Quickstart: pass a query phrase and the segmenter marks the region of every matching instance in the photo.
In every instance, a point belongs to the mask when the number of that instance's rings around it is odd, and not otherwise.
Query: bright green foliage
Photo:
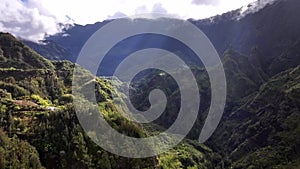
[[[51,101],[41,98],[39,95],[33,94],[32,93],[31,98],[32,100],[38,104],[44,106],[50,106],[52,104]]]
[[[44,106],[50,106],[51,104],[52,103],[48,100],[42,98],[38,95],[34,94],[32,94],[31,97],[32,100],[38,104]]]

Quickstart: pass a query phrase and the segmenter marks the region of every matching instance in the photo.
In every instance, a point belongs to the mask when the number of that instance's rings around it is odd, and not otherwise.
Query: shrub
[[[33,94],[31,95],[31,99],[32,99],[38,104],[44,106],[50,106],[52,104],[50,100],[48,100],[41,98],[39,95]]]

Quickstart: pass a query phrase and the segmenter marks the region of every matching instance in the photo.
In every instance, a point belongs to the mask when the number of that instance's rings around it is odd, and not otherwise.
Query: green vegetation
[[[31,94],[31,99],[38,104],[44,106],[50,106],[52,104],[50,100],[47,100],[40,97],[39,95],[33,94],[32,96]]]
[[[198,169],[203,169],[209,167],[214,167],[206,160],[211,160],[209,156],[205,155],[206,154],[210,154],[208,153],[212,150],[206,150],[205,146],[200,144],[196,142],[186,141],[184,141],[178,145],[173,149],[167,152],[160,155],[159,160],[159,165],[164,169],[175,168]]]
[[[233,110],[222,124],[223,128],[219,128],[212,139],[214,143],[212,143],[221,147],[217,148],[227,150],[222,152],[228,156],[233,161],[232,168],[268,168],[272,166],[275,168],[292,168],[298,165],[295,161],[299,161],[300,137],[299,120],[300,122],[299,109],[299,97],[294,97],[299,95],[300,66],[289,70],[288,70],[277,75],[261,86],[257,93],[247,98],[247,100],[239,107]],[[225,142],[221,140],[229,140]]]
[[[270,73],[266,74],[264,68],[257,65],[260,64],[251,60],[246,56],[231,50],[224,53],[223,62],[227,80],[228,89],[226,106],[223,118],[212,138],[206,143],[217,153],[209,160],[215,165],[212,167],[221,166],[228,168],[292,168],[298,165],[300,149],[299,111],[300,105],[299,99],[300,95],[299,89],[300,77],[300,66],[295,67],[282,72],[272,77]],[[160,72],[151,72],[138,80],[134,90],[137,94],[133,95],[133,101],[137,108],[143,109],[149,105],[147,99],[149,91],[155,88],[164,89],[170,102],[175,104],[168,105],[164,113],[156,123],[162,127],[167,127],[172,123],[172,119],[176,118],[178,110],[178,90],[168,75],[160,76],[156,76]],[[200,85],[201,103],[201,107],[197,121],[188,137],[192,139],[197,139],[210,104],[210,88],[208,83],[208,74],[203,70],[195,67],[193,71]],[[179,168],[184,166],[173,150],[164,155],[160,161],[163,166]],[[175,163],[168,163],[171,158]],[[218,158],[218,154],[222,156],[222,158]],[[168,86],[167,90],[164,86]]]
[[[14,137],[10,138],[1,130],[0,131],[0,167],[1,169],[12,168],[20,168],[37,169],[41,169],[43,168],[40,161],[38,152],[37,152],[35,148],[27,142],[21,140],[16,137],[18,136],[12,136]]]
[[[74,64],[67,61],[58,61],[52,62],[45,60],[33,52],[17,40],[8,34],[0,34],[0,48],[3,54],[1,64],[16,63],[14,67],[9,66],[0,68],[0,123],[1,127],[0,132],[0,164],[0,168],[106,168],[110,169],[121,168],[170,168],[174,160],[178,160],[183,168],[185,166],[206,168],[212,165],[206,158],[211,158],[212,152],[201,149],[196,149],[188,143],[184,143],[185,146],[179,146],[164,155],[160,156],[142,159],[130,159],[114,155],[105,151],[100,147],[91,141],[79,124],[73,105],[74,95],[71,94],[71,83],[73,72]],[[96,85],[96,97],[100,111],[110,125],[123,134],[134,137],[146,137],[159,130],[147,130],[142,126],[128,120],[117,111],[116,106],[124,106],[121,93],[117,93],[112,89],[110,80],[97,78],[93,82],[86,83],[87,79],[91,79],[91,74],[82,68],[80,81],[82,82],[80,88],[84,88],[87,85]],[[117,95],[121,95],[117,105],[112,99],[112,94]],[[13,58],[16,47],[20,52],[17,59]],[[88,104],[84,95],[80,104]],[[29,59],[22,56],[22,51],[24,51]],[[178,151],[183,153],[181,155],[177,154]],[[37,65],[32,63],[37,61]],[[122,82],[117,82],[120,86]],[[124,108],[124,111],[130,111]]]
[[[0,42],[1,46],[0,55],[2,61],[0,63],[0,67],[3,68],[13,68],[20,69],[27,68],[25,69],[36,68],[40,68],[53,69],[54,67],[52,63],[48,60],[42,57],[21,42],[20,41],[16,41],[14,37],[11,35],[7,33],[0,33]]]

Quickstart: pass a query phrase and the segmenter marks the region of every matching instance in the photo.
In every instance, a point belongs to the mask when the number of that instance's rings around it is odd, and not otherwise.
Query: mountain
[[[23,166],[43,166],[47,168],[230,168],[240,169],[245,168],[299,168],[300,145],[299,114],[300,81],[299,32],[300,25],[298,17],[300,4],[297,0],[277,0],[254,13],[249,12],[245,17],[241,13],[242,9],[203,20],[189,20],[206,33],[220,54],[225,72],[227,83],[227,96],[225,108],[222,119],[212,137],[203,144],[196,143],[210,107],[211,95],[211,89],[208,75],[206,70],[192,59],[191,53],[179,43],[172,42],[170,38],[146,35],[138,35],[120,42],[108,56],[100,75],[110,75],[114,69],[130,52],[149,47],[161,47],[180,54],[182,58],[188,61],[198,84],[201,103],[200,108],[196,122],[185,140],[169,151],[158,156],[142,159],[131,159],[117,156],[107,152],[93,143],[83,131],[75,114],[73,101],[75,96],[71,92],[74,63],[66,61],[59,61],[66,59],[74,62],[81,47],[91,34],[109,21],[84,26],[76,25],[63,33],[47,38],[43,45],[30,42],[25,42],[43,55],[57,61],[50,61],[42,57],[15,38],[8,34],[0,34],[1,59],[0,84],[0,116],[1,127],[0,138],[9,142],[0,142],[0,153],[6,152],[4,162],[0,165],[10,165],[9,156],[15,152],[11,149],[7,148],[7,144],[18,147],[26,144],[24,151],[31,151],[35,162],[27,162],[29,156],[21,156],[24,162]],[[130,99],[138,110],[146,110],[150,108],[149,94],[152,89],[162,89],[167,96],[167,106],[163,113],[154,123],[146,124],[139,124],[129,121],[116,111],[116,107],[124,105],[124,99],[120,97],[121,104],[112,103],[112,95],[122,96],[123,92],[117,93],[112,87],[113,81],[106,77],[94,77],[86,70],[82,69],[79,90],[94,84],[98,106],[108,123],[121,133],[138,138],[156,134],[166,130],[177,118],[181,103],[180,90],[173,77],[166,73],[158,70],[153,70],[142,72],[136,76],[130,86]],[[88,104],[88,95],[82,95],[78,104]],[[188,68],[183,68],[171,72],[180,75]],[[116,81],[120,86],[127,82]],[[92,81],[86,80],[92,77],[97,80]],[[154,106],[162,103],[156,101]],[[188,83],[184,88],[190,88]],[[130,111],[125,107],[121,108]],[[187,81],[191,80],[182,78]]]
[[[1,67],[4,68],[10,68],[12,67],[17,69],[18,68],[33,68],[37,69],[42,68],[53,69],[53,66],[50,61],[49,61],[43,57],[38,56],[38,54],[31,49],[26,46],[22,43],[13,39],[16,39],[9,34],[1,33],[1,38],[0,40],[2,45],[1,46],[0,55],[1,63]]]
[[[299,86],[300,74],[300,66],[284,71],[268,80],[267,82],[260,86],[259,90],[255,92],[247,98],[244,98],[245,102],[240,106],[230,111],[224,112],[228,115],[225,116],[221,125],[211,139],[211,145],[220,150],[229,157],[232,161],[234,168],[268,168],[272,165],[272,168],[286,168],[299,167],[300,142],[299,127],[300,116],[299,115],[299,98],[300,90]]]
[[[41,44],[36,43],[29,41],[24,40],[24,43],[36,51],[40,54],[52,60],[68,60],[74,62],[75,62],[78,55],[82,47],[89,37],[99,29],[106,24],[110,22],[111,21],[104,21],[102,22],[98,22],[94,24],[89,24],[84,26],[76,24],[67,29],[64,30],[64,32],[47,38],[43,41],[41,41]]]
[[[205,145],[189,140],[185,140],[173,149],[161,155],[142,159],[132,159],[119,156],[110,153],[104,150],[93,142],[86,134],[79,123],[74,108],[73,101],[75,97],[71,92],[73,71],[74,64],[68,61],[49,61],[38,54],[11,35],[7,33],[0,33],[0,48],[2,52],[1,57],[0,65],[7,65],[0,68],[0,138],[0,168],[112,168],[178,168],[182,167],[205,168],[210,168],[214,166],[212,162],[218,155]],[[114,91],[111,87],[111,82],[106,79],[95,78],[96,80],[85,83],[85,80],[93,76],[87,70],[81,69],[81,74],[80,81],[84,82],[82,88],[88,85],[95,85],[97,90],[97,99],[100,111],[108,123],[121,133],[134,137],[145,137],[159,131],[153,126],[142,126],[133,122],[129,121],[116,111],[116,105],[111,102],[111,95]],[[83,95],[82,102],[77,102],[77,104],[87,104]]]
[[[296,67],[285,70],[271,77],[267,76],[260,68],[251,64],[248,57],[241,54],[235,51],[232,50],[225,52],[222,60],[226,73],[228,89],[226,105],[223,117],[218,127],[213,135],[205,144],[223,157],[218,161],[214,161],[214,164],[228,168],[299,168],[300,139],[299,120],[300,104],[299,100],[300,64]],[[136,108],[142,111],[149,109],[150,104],[147,97],[152,89],[162,89],[166,94],[168,102],[166,108],[161,116],[154,122],[165,128],[171,127],[177,117],[180,106],[180,91],[172,78],[168,75],[162,76],[160,71],[155,71],[142,76],[131,85],[132,95],[131,100]],[[201,105],[197,120],[193,128],[187,138],[198,139],[200,131],[206,118],[210,103],[210,87],[207,72],[202,69],[196,68],[192,70],[200,86]]]
[[[271,5],[267,5],[261,10],[255,13],[247,15],[240,19],[215,19],[218,21],[203,25],[203,21],[193,21],[200,29],[204,31],[221,55],[228,49],[232,49],[248,56],[252,54],[254,49],[260,54],[259,58],[252,58],[255,59],[260,59],[261,65],[269,75],[273,75],[280,72],[273,69],[268,71],[268,67],[276,60],[273,58],[283,54],[288,50],[298,44],[300,35],[298,30],[300,26],[298,19],[300,3],[296,0],[277,0]],[[293,62],[292,67],[296,66],[299,62],[299,57],[295,54],[290,56],[282,57],[281,61],[286,62],[290,61]],[[225,17],[229,14],[217,17]]]
[[[40,43],[43,43],[43,45],[29,41],[24,40],[24,44],[25,43],[38,53],[42,54],[45,57],[51,60],[60,60],[64,59],[73,61],[72,58],[73,56],[70,51],[66,49],[58,44],[50,40],[46,40]]]

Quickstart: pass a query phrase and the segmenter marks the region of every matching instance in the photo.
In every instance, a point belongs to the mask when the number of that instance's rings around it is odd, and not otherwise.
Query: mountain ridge
[[[267,5],[262,9],[254,13],[251,13],[239,19],[235,19],[240,12],[240,9],[217,16],[213,17],[215,21],[211,23],[211,18],[202,20],[188,20],[205,33],[216,49],[221,57],[223,56],[226,50],[231,49],[249,57],[251,57],[254,49],[259,50],[259,51],[263,58],[259,58],[263,68],[271,64],[273,58],[291,48],[299,41],[300,34],[299,33],[300,25],[297,18],[299,11],[297,7],[300,7],[300,3],[296,0],[277,0],[271,4]],[[112,20],[102,22],[98,22],[94,24],[89,24],[85,26],[77,25],[65,30],[65,32],[57,35],[51,36],[46,39],[46,45],[41,45],[30,43],[25,41],[29,46],[33,48],[41,54],[51,59],[60,60],[68,60],[75,62],[83,44],[94,32]],[[164,44],[169,44],[168,48],[172,51],[177,51],[176,49],[172,49],[172,45],[176,46],[173,42],[162,37],[162,39],[145,37],[141,36],[140,38],[133,38],[125,43],[134,44],[130,46],[118,46],[112,56],[107,56],[110,58],[114,58],[114,63],[119,62],[122,56],[126,54],[122,51],[134,50],[147,47],[147,44],[157,44],[160,42],[165,41],[166,42],[159,47],[165,49]],[[98,75],[103,76],[112,75],[105,72],[111,72],[109,63],[108,63],[102,67],[104,73]],[[295,64],[299,61],[295,55],[294,58],[289,58],[290,62]],[[269,75],[273,75],[278,72],[273,72]],[[263,70],[267,73],[267,70]],[[64,36],[66,34],[69,36]]]

